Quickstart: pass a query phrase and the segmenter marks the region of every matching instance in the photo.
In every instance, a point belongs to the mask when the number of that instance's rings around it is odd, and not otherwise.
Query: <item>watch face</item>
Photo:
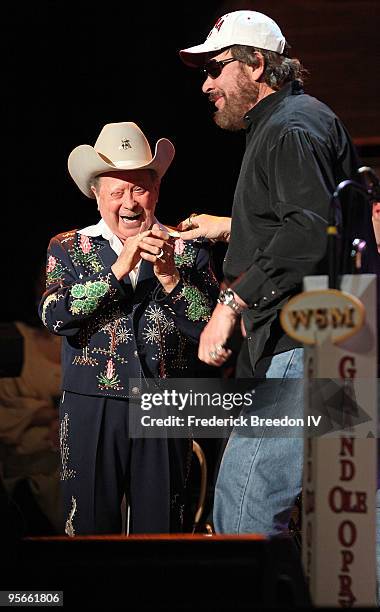
[[[234,295],[232,291],[229,289],[225,289],[221,291],[219,297],[220,302],[227,304],[230,302],[234,299]]]
[[[241,309],[235,300],[233,291],[230,289],[225,289],[220,292],[219,297],[217,301],[222,304],[227,305],[237,314],[241,314]]]
[[[224,295],[224,302],[227,304],[233,300],[234,299],[234,295],[231,290],[226,290],[225,294]]]

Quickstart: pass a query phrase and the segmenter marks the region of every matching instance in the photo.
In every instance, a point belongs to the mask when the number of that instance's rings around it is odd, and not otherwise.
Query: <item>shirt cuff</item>
[[[265,308],[273,302],[277,302],[279,298],[280,292],[277,287],[269,277],[257,266],[253,264],[246,273],[241,276],[238,280],[233,283],[230,287],[243,301],[247,303],[249,307],[254,309]]]

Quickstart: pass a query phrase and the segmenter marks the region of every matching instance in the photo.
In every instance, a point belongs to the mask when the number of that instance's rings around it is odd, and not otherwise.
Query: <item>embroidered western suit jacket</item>
[[[116,280],[111,268],[117,257],[106,239],[101,236],[90,237],[73,230],[54,237],[50,242],[47,259],[47,289],[42,298],[39,310],[44,325],[53,333],[64,336],[63,347],[63,389],[75,393],[133,399],[139,392],[139,384],[130,389],[129,380],[133,379],[192,376],[199,335],[209,318],[218,293],[218,284],[210,268],[208,246],[199,241],[185,242],[179,238],[175,244],[175,261],[181,277],[179,284],[169,295],[165,293],[154,275],[151,263],[142,260],[137,284],[134,291],[128,275],[121,281]]]

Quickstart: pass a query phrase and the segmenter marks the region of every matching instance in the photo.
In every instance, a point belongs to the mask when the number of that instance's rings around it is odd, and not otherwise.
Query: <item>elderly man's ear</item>
[[[157,203],[159,198],[160,184],[161,182],[159,178],[157,177],[155,177],[153,184],[153,190],[155,194],[156,198],[156,203]]]
[[[97,209],[100,210],[99,200],[96,190],[97,189],[93,186],[91,186],[91,191],[94,193],[97,204]]]

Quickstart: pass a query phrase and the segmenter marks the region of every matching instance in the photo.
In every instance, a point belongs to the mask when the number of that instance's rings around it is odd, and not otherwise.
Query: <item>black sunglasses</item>
[[[228,59],[219,61],[214,59],[212,59],[206,62],[202,70],[202,71],[206,79],[209,75],[213,79],[215,79],[221,74],[223,67],[227,64],[231,62],[240,61],[234,58],[230,58]]]

